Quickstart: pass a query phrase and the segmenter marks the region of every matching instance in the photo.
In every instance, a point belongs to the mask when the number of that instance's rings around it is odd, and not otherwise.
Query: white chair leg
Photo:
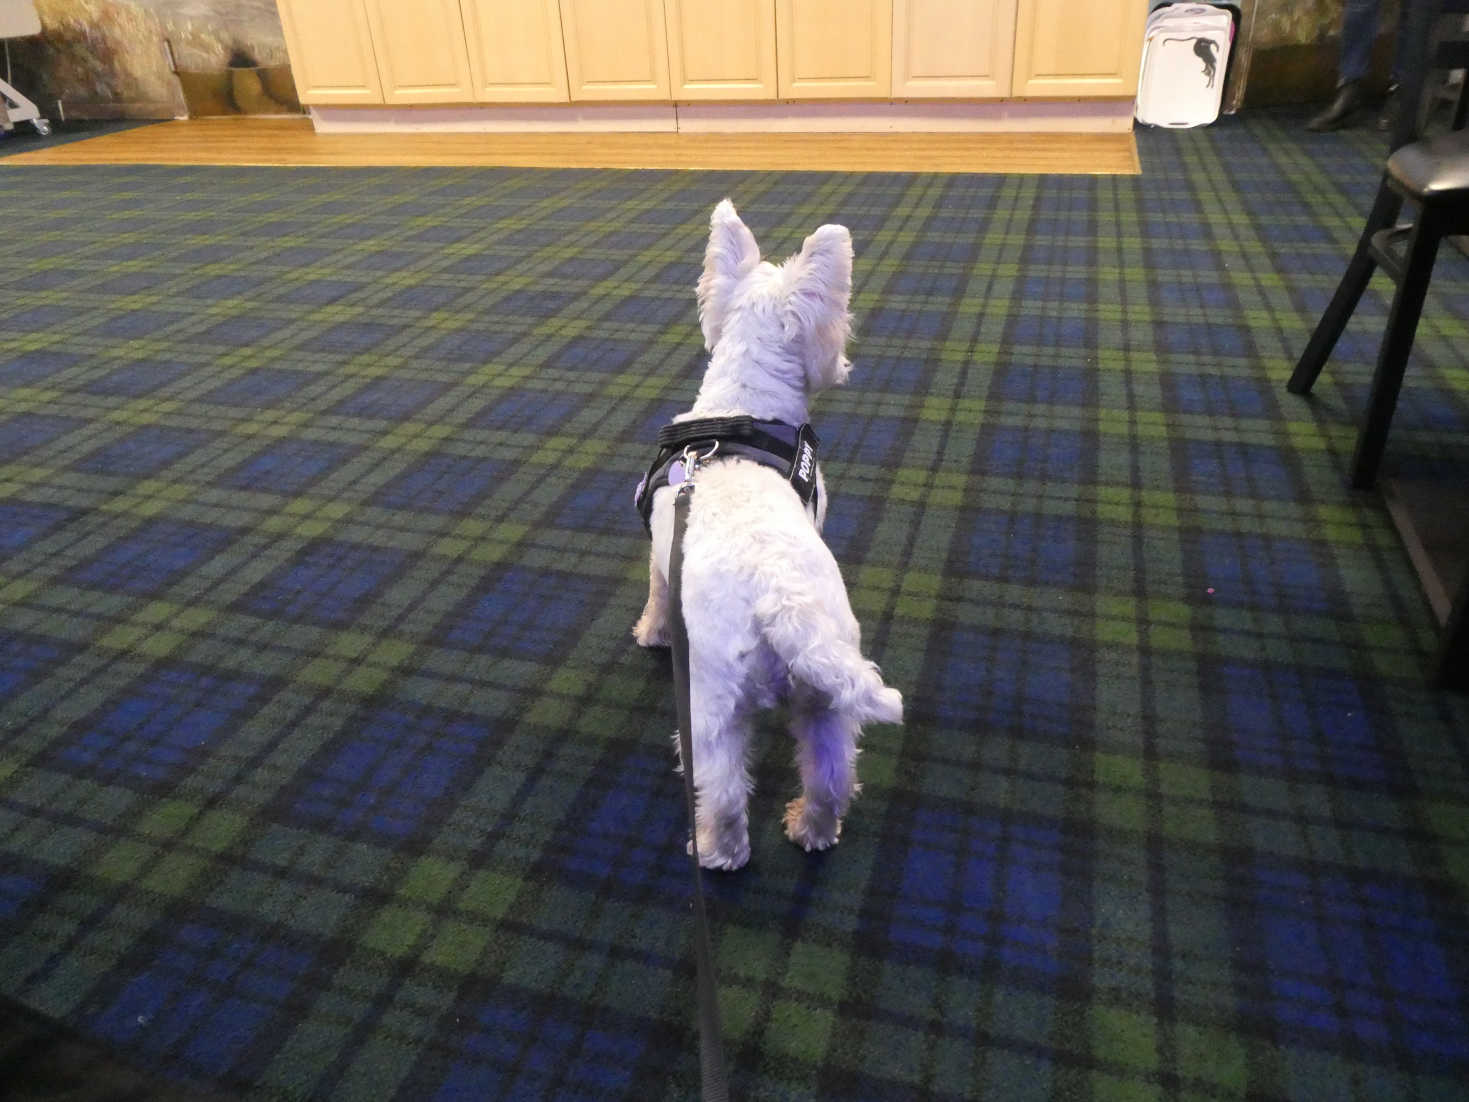
[[[23,95],[6,80],[0,78],[0,128],[11,131],[16,123],[31,121],[40,135],[50,134],[50,126],[47,120],[41,116],[38,108],[35,103]]]

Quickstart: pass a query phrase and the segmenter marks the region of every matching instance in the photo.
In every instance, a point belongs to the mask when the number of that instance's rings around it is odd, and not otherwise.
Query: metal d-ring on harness
[[[713,457],[718,447],[717,441],[703,456],[687,445],[682,454],[683,472],[676,490],[673,534],[669,568],[669,618],[681,760],[683,765],[694,879],[695,946],[702,1097],[705,1102],[728,1102],[728,1088],[723,1058],[720,1016],[698,850],[696,820],[696,793],[693,774],[688,634],[682,610],[682,549],[695,477],[701,463]]]

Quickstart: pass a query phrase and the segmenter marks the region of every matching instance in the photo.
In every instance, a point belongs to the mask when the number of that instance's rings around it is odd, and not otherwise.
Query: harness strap
[[[733,438],[750,436],[755,430],[755,420],[747,415],[722,418],[706,418],[670,423],[659,430],[657,442],[661,448],[681,448],[690,443],[711,438]]]
[[[669,569],[669,615],[675,691],[694,877],[695,950],[702,1095],[704,1102],[726,1102],[729,1096],[723,1057],[720,1015],[697,843],[696,800],[693,765],[688,635],[682,609],[682,550],[693,484],[686,481],[676,493],[673,532]]]
[[[636,490],[635,501],[646,529],[651,531],[652,504],[655,491],[663,485],[676,485],[682,480],[681,459],[686,447],[701,451],[717,447],[717,451],[705,458],[745,458],[776,470],[791,484],[805,506],[810,506],[817,496],[816,459],[819,440],[809,424],[795,426],[777,421],[758,421],[748,416],[706,418],[672,423],[663,427],[658,435],[659,451]]]

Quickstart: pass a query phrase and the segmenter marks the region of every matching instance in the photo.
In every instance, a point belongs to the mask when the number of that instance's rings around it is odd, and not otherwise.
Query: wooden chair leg
[[[1289,392],[1303,395],[1308,393],[1316,381],[1370,280],[1376,265],[1370,251],[1371,239],[1375,233],[1392,225],[1399,215],[1403,202],[1402,197],[1388,186],[1384,177],[1353,256],[1329,304],[1323,313],[1287,385]]]
[[[1369,488],[1375,481],[1429,284],[1441,235],[1432,212],[1426,209],[1421,212],[1410,237],[1404,271],[1393,300],[1379,353],[1366,413],[1351,466],[1350,483],[1354,489]]]

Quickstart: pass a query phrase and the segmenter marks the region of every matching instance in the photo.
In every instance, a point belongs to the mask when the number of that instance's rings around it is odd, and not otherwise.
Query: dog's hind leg
[[[796,757],[803,788],[802,795],[787,805],[784,821],[787,838],[808,851],[826,849],[837,842],[841,829],[841,820],[858,788],[856,775],[857,741],[861,728],[857,719],[832,709],[811,696],[799,693],[792,703],[791,731],[796,741]]]
[[[633,629],[636,642],[643,647],[667,647],[670,642],[668,623],[668,583],[660,566],[655,552],[650,549],[649,566],[649,595],[643,612]]]
[[[735,870],[745,865],[750,857],[747,806],[752,784],[748,769],[748,750],[750,742],[750,721],[737,696],[720,683],[701,680],[696,673],[691,686],[694,701],[693,728],[694,779],[696,792],[696,824],[700,864],[709,869]]]

